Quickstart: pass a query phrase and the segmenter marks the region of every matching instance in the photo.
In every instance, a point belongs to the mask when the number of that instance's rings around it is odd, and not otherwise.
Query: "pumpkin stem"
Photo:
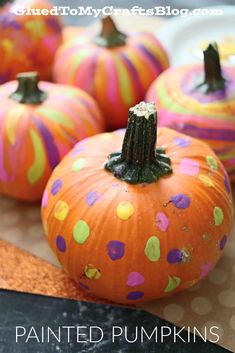
[[[151,183],[157,180],[161,177],[172,172],[171,163],[170,159],[165,154],[164,148],[160,147],[156,148],[157,132],[157,114],[155,104],[142,102],[129,109],[128,123],[123,143],[121,152],[112,153],[105,165],[105,169],[111,172],[116,177],[131,184],[146,183]]]
[[[37,72],[28,72],[24,73],[21,73],[17,75],[18,85],[17,90],[8,97],[20,103],[27,104],[39,104],[43,102],[47,97],[47,93],[43,91],[40,90],[38,86],[39,76]]]
[[[206,87],[206,93],[209,93],[225,89],[225,85],[226,81],[224,77],[222,75],[222,71],[220,62],[220,58],[217,44],[215,43],[213,44],[209,44],[208,48],[204,51],[203,50],[204,58],[204,69],[205,75],[204,82],[198,86],[198,88],[205,85]]]
[[[101,46],[107,48],[112,48],[126,44],[126,40],[127,36],[123,33],[118,30],[114,22],[111,17],[112,16],[102,17],[102,28],[100,34],[99,34],[95,37],[93,41],[99,46]]]

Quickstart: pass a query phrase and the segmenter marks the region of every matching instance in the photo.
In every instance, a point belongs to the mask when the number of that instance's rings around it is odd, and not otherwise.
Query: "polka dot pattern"
[[[90,229],[88,224],[83,220],[79,220],[75,225],[73,229],[73,236],[76,243],[81,244],[85,243],[90,234]]]
[[[131,202],[123,201],[118,204],[116,212],[117,213],[117,217],[121,220],[127,220],[133,215],[134,211],[134,207],[132,203]]]
[[[59,200],[55,205],[54,212],[54,216],[57,220],[62,221],[64,221],[67,216],[69,211],[69,207],[67,203],[64,201]]]
[[[66,243],[64,238],[60,235],[58,237],[57,235],[56,241],[56,245],[59,251],[61,252],[65,252],[66,250]]]
[[[79,171],[84,167],[85,163],[85,159],[83,158],[79,158],[73,163],[72,167],[72,171],[77,172]]]
[[[223,211],[220,207],[216,206],[216,208],[215,206],[213,212],[214,218],[214,222],[216,226],[220,226],[223,222]]]
[[[199,163],[191,159],[187,158],[183,158],[181,161],[180,166],[180,172],[183,174],[190,175],[188,176],[193,176],[198,174],[200,169]]]
[[[235,327],[235,309],[233,300],[235,289],[234,277],[235,273],[235,261],[234,256],[225,256],[219,264],[218,271],[217,268],[212,272],[203,280],[189,290],[175,296],[164,299],[159,302],[158,300],[154,302],[154,308],[147,303],[141,305],[147,310],[149,310],[162,317],[181,326],[189,326],[195,325],[202,328],[205,323],[210,323],[214,312],[214,307],[216,307],[218,326],[222,325],[225,331],[219,344],[224,345],[232,350],[234,346],[234,341],[231,342],[231,337],[234,337]],[[38,230],[41,226],[37,217],[27,217],[28,210],[32,209],[32,205],[27,205],[23,206],[9,199],[1,198],[0,203],[0,210],[2,215],[5,211],[10,215],[12,211],[18,213],[17,222],[14,227],[6,223],[1,233],[1,238],[11,241],[30,252],[54,264],[59,265],[48,246],[46,239],[42,231],[39,232],[39,236],[33,236],[27,233],[26,229],[30,229],[32,225],[38,235]],[[207,298],[213,307],[209,313],[202,315],[192,310],[191,304],[193,300],[199,297]],[[125,283],[129,289],[128,293],[141,291],[141,283],[136,291],[134,286],[128,286],[128,276]],[[211,270],[212,265],[208,261],[202,269],[204,274]],[[85,291],[90,289],[87,283],[81,281],[80,285]],[[230,243],[227,248],[232,249],[235,242],[235,237],[231,237]],[[163,231],[158,225],[156,215],[155,225],[159,232]],[[135,283],[131,276],[129,284]],[[125,246],[123,242],[124,255],[125,253]],[[92,277],[88,270],[86,273]],[[167,211],[164,212],[167,217]],[[221,235],[221,241],[224,235]],[[42,242],[45,246],[41,246]],[[109,256],[107,248],[107,256]],[[132,299],[134,303],[136,299]]]
[[[207,278],[220,256],[224,242],[223,237],[227,235],[230,221],[228,207],[230,196],[225,189],[224,178],[224,171],[219,163],[216,168],[212,160],[208,159],[210,167],[207,162],[205,156],[199,158],[191,151],[182,158],[179,151],[188,148],[175,145],[171,152],[177,159],[172,168],[179,178],[172,181],[172,176],[165,177],[153,185],[144,184],[138,185],[125,183],[117,178],[113,178],[107,171],[93,172],[94,160],[90,155],[91,140],[86,140],[86,146],[79,156],[67,155],[65,168],[61,172],[57,169],[54,177],[48,189],[59,176],[63,175],[62,193],[58,192],[56,197],[49,196],[49,202],[43,213],[52,217],[51,206],[60,200],[67,202],[70,208],[67,218],[64,223],[53,221],[49,223],[49,233],[54,242],[57,235],[65,236],[68,257],[57,252],[62,264],[69,266],[74,278],[88,286],[91,293],[100,297],[104,297],[126,303],[152,299],[158,296],[169,298],[174,294],[175,305],[180,305],[177,298],[182,290],[187,289],[201,279],[204,279],[198,291],[184,291],[185,297],[192,295],[187,305],[189,312],[203,317],[200,327],[210,319],[206,316],[195,312],[195,305],[191,304],[195,298],[207,297],[208,293],[200,292],[206,282],[217,287],[222,285],[217,283],[216,275]],[[177,307],[179,311],[179,323],[187,317],[187,311]],[[101,157],[96,164],[99,171],[104,166]],[[71,252],[73,259],[73,267],[66,262]],[[73,164],[78,163],[77,175],[71,171]],[[198,223],[196,219],[198,214],[203,215]],[[170,142],[167,140],[166,147],[170,151]],[[85,169],[80,161],[85,159]],[[155,195],[155,186],[159,189]],[[181,185],[180,180],[186,180]],[[204,199],[208,201],[205,206]],[[168,299],[169,305],[172,299]],[[150,198],[150,188],[152,193]]]
[[[107,249],[108,255],[110,258],[110,259],[114,261],[117,260],[121,259],[124,255],[125,248],[125,244],[123,242],[115,240],[111,240],[107,245]]]
[[[150,261],[154,262],[159,260],[160,258],[161,253],[160,248],[160,242],[158,238],[159,237],[153,236],[149,238],[146,244],[145,249],[144,251],[146,256]]]
[[[58,179],[54,181],[51,187],[51,194],[54,196],[59,192],[62,187],[62,183],[61,179]]]

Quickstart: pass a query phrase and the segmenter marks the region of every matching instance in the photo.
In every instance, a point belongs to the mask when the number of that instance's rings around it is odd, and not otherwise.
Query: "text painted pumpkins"
[[[107,17],[102,20],[102,30],[99,35],[95,35],[91,31],[86,34],[82,33],[77,39],[69,41],[62,46],[57,53],[55,61],[54,74],[55,81],[61,83],[66,83],[78,86],[91,94],[98,102],[106,118],[106,122],[109,129],[119,128],[127,125],[126,124],[129,108],[143,99],[149,86],[156,77],[165,69],[169,66],[167,55],[158,40],[151,33],[135,33],[127,35],[118,31],[110,17]]]
[[[223,166],[209,146],[200,141],[166,128],[160,128],[157,134],[158,147],[155,149],[156,137],[156,110],[153,104],[142,103],[130,109],[128,125],[122,144],[124,131],[100,134],[80,142],[63,160],[54,171],[47,185],[42,202],[42,219],[49,243],[64,268],[83,289],[100,297],[121,303],[132,303],[162,297],[189,287],[208,274],[221,256],[232,226],[232,204],[228,177]]]
[[[26,14],[28,8],[37,11],[44,9],[44,12],[53,8],[47,0],[7,0],[0,0],[0,56],[1,60],[0,71],[0,83],[6,82],[15,78],[16,74],[25,71],[39,71],[41,79],[50,79],[54,56],[56,51],[61,43],[61,24],[58,16],[49,14],[45,15],[33,14]]]
[[[159,122],[160,126],[166,126],[187,134],[193,137],[199,138],[207,142],[212,147],[223,163],[230,176],[231,181],[235,181],[235,69],[231,67],[223,67],[223,72],[221,69],[219,55],[216,45],[209,45],[208,49],[204,51],[204,70],[202,65],[198,64],[186,65],[179,67],[169,69],[160,76],[151,86],[147,94],[147,101],[156,101],[158,108]]]
[[[27,201],[37,200],[41,198],[45,185],[53,169],[61,159],[74,145],[77,141],[94,134],[103,131],[103,118],[94,100],[86,93],[74,87],[59,85],[43,81],[37,85],[38,77],[36,73],[18,74],[18,81],[13,81],[3,84],[0,89],[0,192]]]

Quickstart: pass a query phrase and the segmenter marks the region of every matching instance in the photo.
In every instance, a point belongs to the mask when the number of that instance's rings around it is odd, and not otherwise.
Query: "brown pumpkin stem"
[[[159,178],[172,172],[171,163],[170,159],[165,154],[164,148],[160,147],[156,148],[157,132],[157,114],[155,104],[142,102],[137,105],[129,109],[128,123],[123,143],[121,152],[112,153],[109,157],[108,161],[105,165],[105,169],[111,172],[116,177],[131,184],[144,183],[151,183],[159,179]]]
[[[99,46],[105,47],[108,48],[112,48],[126,44],[126,40],[127,36],[123,33],[118,30],[114,22],[111,17],[112,16],[102,17],[102,28],[100,34],[99,34],[95,37],[93,41]]]
[[[204,58],[204,71],[205,73],[204,82],[197,87],[198,89],[202,86],[206,86],[206,93],[209,93],[225,89],[225,85],[226,81],[222,74],[222,71],[220,62],[220,58],[217,44],[215,43],[213,44],[209,44],[208,48],[204,51],[203,50]]]
[[[20,103],[27,104],[39,104],[43,102],[47,97],[47,93],[39,89],[38,85],[39,77],[38,73],[36,72],[28,72],[24,73],[21,73],[17,75],[18,85],[17,90],[8,97]]]

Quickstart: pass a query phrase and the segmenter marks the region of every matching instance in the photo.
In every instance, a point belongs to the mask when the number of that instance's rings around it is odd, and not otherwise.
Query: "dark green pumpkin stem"
[[[111,17],[112,16],[108,16],[103,18],[102,19],[102,29],[100,33],[94,38],[94,42],[99,46],[105,47],[108,48],[112,48],[126,44],[126,40],[127,36],[123,33],[118,30]]]
[[[116,177],[131,184],[144,183],[151,183],[157,180],[161,177],[172,172],[170,159],[165,154],[164,148],[160,147],[156,148],[157,132],[157,114],[155,104],[142,102],[137,105],[129,109],[129,114],[128,123],[123,143],[121,152],[116,152],[111,154],[105,166],[105,169],[111,172]]]
[[[204,69],[205,75],[204,82],[197,87],[206,86],[206,93],[209,93],[214,92],[218,90],[224,90],[226,81],[222,74],[222,71],[220,62],[220,58],[218,48],[216,43],[212,44],[209,44],[208,48],[204,51],[203,50],[204,58]]]
[[[29,104],[39,104],[43,102],[47,97],[47,93],[43,91],[40,90],[38,86],[39,76],[37,72],[28,72],[24,73],[21,73],[17,75],[18,85],[17,90],[8,97],[20,103]]]

